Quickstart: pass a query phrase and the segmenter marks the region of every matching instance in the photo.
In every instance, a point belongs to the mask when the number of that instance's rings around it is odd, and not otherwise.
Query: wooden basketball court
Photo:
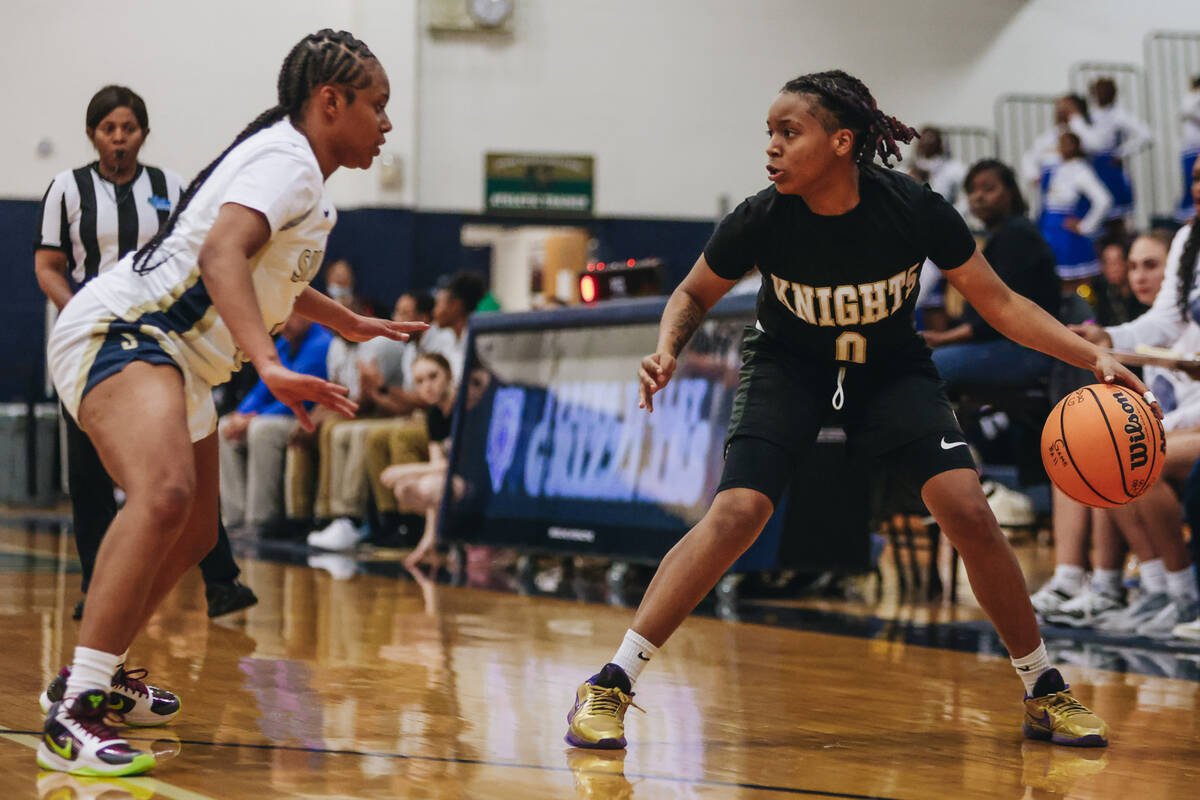
[[[1200,726],[1196,714],[1198,682],[1078,667],[1065,670],[1079,697],[1110,721],[1113,743],[1105,750],[1075,750],[1022,740],[1020,733],[1020,685],[1003,657],[694,616],[683,626],[639,682],[637,699],[647,713],[629,710],[629,751],[608,753],[570,749],[563,741],[566,713],[576,684],[610,657],[632,616],[629,609],[368,574],[337,580],[326,570],[241,558],[260,605],[227,620],[208,621],[196,575],[171,597],[132,650],[130,665],[148,667],[153,681],[181,694],[184,710],[175,724],[159,730],[131,730],[131,738],[154,747],[161,761],[149,778],[83,779],[39,770],[33,753],[42,717],[36,700],[47,679],[70,659],[77,629],[69,614],[79,592],[70,537],[8,524],[0,530],[0,618],[5,636],[0,665],[11,681],[9,698],[0,711],[0,798],[170,798],[177,800],[252,798],[754,798],[1111,798],[1147,800],[1193,797],[1200,777]],[[910,621],[927,611],[899,610]]]

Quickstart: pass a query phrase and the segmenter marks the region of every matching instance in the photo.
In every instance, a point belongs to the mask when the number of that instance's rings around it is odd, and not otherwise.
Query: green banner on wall
[[[506,153],[490,153],[486,155],[485,174],[485,209],[487,213],[547,216],[575,216],[590,215],[593,210],[593,190],[594,160],[592,156]]]

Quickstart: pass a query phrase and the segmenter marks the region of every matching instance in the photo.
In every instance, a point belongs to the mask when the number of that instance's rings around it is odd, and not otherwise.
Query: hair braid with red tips
[[[787,82],[780,91],[813,95],[823,109],[831,115],[838,126],[851,130],[855,137],[854,162],[860,165],[870,164],[877,155],[887,167],[892,165],[889,159],[903,160],[897,142],[908,143],[918,136],[917,132],[897,119],[881,111],[867,86],[859,79],[841,70],[832,70],[803,75]],[[837,128],[826,125],[830,131]]]

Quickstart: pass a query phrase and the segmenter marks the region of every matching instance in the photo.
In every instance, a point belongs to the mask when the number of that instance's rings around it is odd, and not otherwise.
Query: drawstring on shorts
[[[837,386],[832,398],[832,405],[835,410],[839,410],[843,407],[844,401],[844,394],[843,381],[846,371],[846,367],[842,365],[839,369],[837,376]]]

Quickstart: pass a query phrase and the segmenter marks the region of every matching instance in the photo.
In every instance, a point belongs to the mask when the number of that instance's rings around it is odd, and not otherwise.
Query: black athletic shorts
[[[810,452],[822,427],[838,424],[845,429],[849,454],[856,463],[882,465],[917,490],[932,476],[954,468],[977,468],[936,371],[928,357],[893,360],[879,366],[847,365],[839,382],[840,364],[815,362],[788,352],[756,328],[748,328],[743,344],[743,360],[726,440],[724,470],[717,491],[733,488],[751,488],[768,496],[777,505],[799,461]],[[840,388],[842,409],[834,408],[834,398]]]

